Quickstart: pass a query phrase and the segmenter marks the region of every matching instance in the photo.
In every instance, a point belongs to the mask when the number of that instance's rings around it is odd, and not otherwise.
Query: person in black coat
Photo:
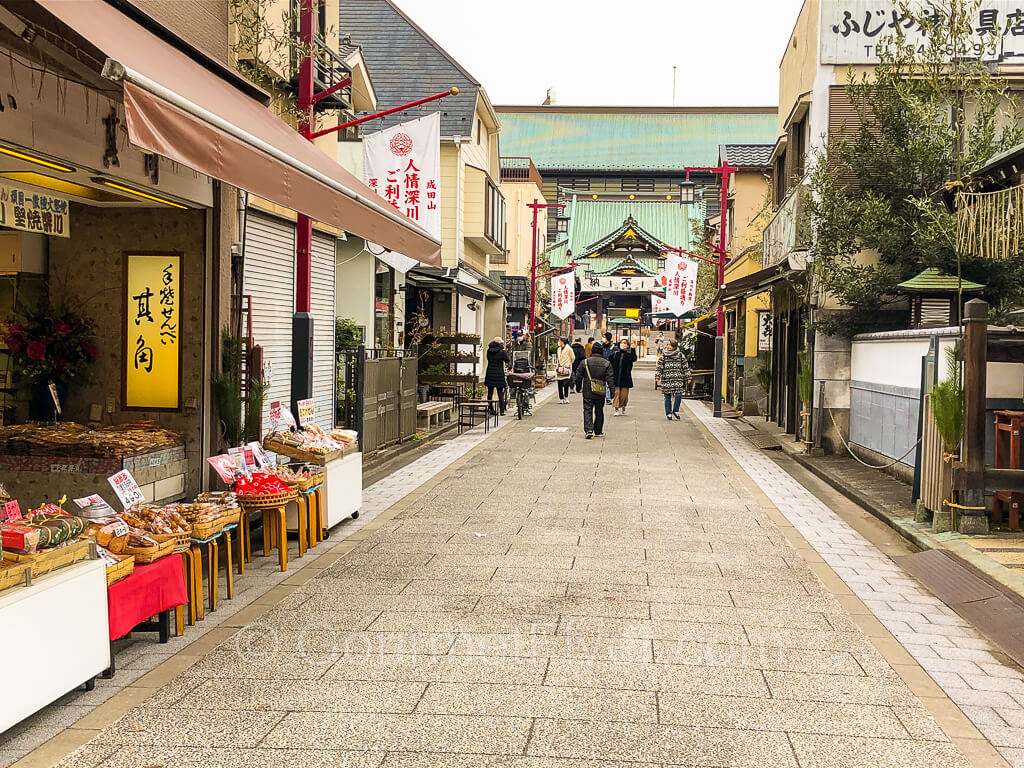
[[[582,380],[578,374],[580,362],[586,358],[586,350],[579,337],[572,345],[575,357],[573,368],[573,377],[575,384],[575,390],[578,394],[582,392]]]
[[[601,343],[595,343],[590,357],[584,360],[580,365],[578,375],[583,380],[583,390],[584,428],[586,439],[603,436],[605,395],[603,392],[599,394],[595,393],[591,385],[595,382],[604,382],[606,389],[611,387],[613,382],[613,369],[610,363],[604,357]]]
[[[490,343],[486,352],[487,365],[483,384],[487,387],[487,399],[490,404],[496,390],[498,395],[498,411],[501,415],[505,415],[507,386],[506,371],[511,363],[508,353],[504,348],[504,342],[500,337],[496,337]]]
[[[613,368],[614,380],[613,416],[624,415],[628,404],[629,390],[634,386],[632,376],[633,366],[637,359],[637,354],[627,339],[623,339],[610,357],[610,362]]]

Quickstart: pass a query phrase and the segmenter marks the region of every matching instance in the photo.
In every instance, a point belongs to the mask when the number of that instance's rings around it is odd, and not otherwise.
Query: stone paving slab
[[[779,526],[782,516],[751,491],[748,477],[724,464],[702,430],[690,421],[666,423],[653,390],[639,386],[629,416],[610,420],[605,440],[582,440],[579,407],[544,406],[526,423],[502,427],[501,438],[466,450],[435,476],[388,488],[380,519],[358,533],[355,548],[295,587],[225,642],[61,763],[60,768],[134,759],[136,768],[160,759],[170,765],[287,765],[300,750],[309,750],[306,765],[531,768],[637,768],[641,765],[772,768],[862,764],[959,768],[971,765],[911,689],[915,665],[888,663],[868,637],[879,632],[869,608],[834,600],[812,549],[797,549]],[[492,548],[475,541],[485,523],[510,546]],[[887,594],[903,590],[898,571],[885,584]],[[565,433],[533,433],[540,426],[569,426]],[[957,635],[939,634],[947,648],[956,648]]]

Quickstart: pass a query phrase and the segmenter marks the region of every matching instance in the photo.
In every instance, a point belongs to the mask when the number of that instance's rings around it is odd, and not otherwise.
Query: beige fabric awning
[[[102,0],[36,0],[40,5],[109,57],[103,74],[123,82],[125,114],[129,137],[134,145],[184,164],[195,170],[430,265],[440,264],[440,244],[327,155],[316,148],[267,108]]]

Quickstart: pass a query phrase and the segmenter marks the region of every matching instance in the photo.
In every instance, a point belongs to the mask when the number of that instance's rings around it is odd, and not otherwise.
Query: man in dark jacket
[[[582,362],[579,369],[578,376],[583,380],[583,413],[585,437],[590,440],[593,436],[603,437],[605,396],[604,392],[595,393],[592,384],[597,383],[603,383],[606,391],[613,383],[613,370],[611,364],[604,358],[602,345],[598,342],[593,345],[591,356]]]
[[[505,415],[507,382],[506,377],[506,370],[510,363],[510,358],[504,347],[503,340],[499,337],[495,337],[489,345],[486,353],[487,363],[485,374],[484,383],[488,391],[487,397],[490,408],[493,412],[492,399],[496,389],[498,396],[498,407],[500,415]]]
[[[575,361],[573,365],[573,377],[575,381],[575,389],[577,393],[582,392],[582,381],[579,375],[579,366],[581,361],[587,358],[585,347],[578,337],[572,345],[575,357]]]

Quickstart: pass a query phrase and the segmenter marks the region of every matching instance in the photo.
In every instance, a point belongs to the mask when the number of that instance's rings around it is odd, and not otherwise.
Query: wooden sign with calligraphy
[[[182,296],[181,253],[138,252],[124,254],[123,357],[122,363],[124,372],[123,400],[125,409],[148,410],[179,410],[181,403],[181,317]]]

